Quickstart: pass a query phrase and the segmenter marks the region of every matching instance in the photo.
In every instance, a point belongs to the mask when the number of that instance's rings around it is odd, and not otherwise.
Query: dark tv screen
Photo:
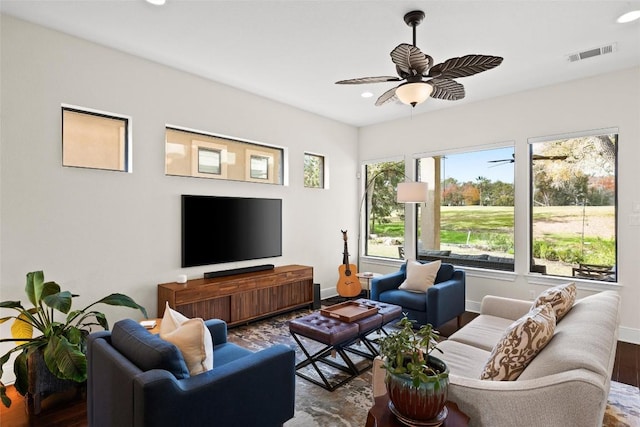
[[[282,200],[277,199],[227,197],[186,195],[182,195],[182,267],[187,267],[282,256]]]

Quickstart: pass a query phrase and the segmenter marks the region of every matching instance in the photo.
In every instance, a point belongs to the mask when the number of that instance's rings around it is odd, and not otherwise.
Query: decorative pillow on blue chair
[[[211,335],[208,329],[205,325],[203,319],[197,318],[190,319],[178,312],[170,308],[167,301],[162,322],[160,328],[160,338],[161,338],[177,346],[181,352],[191,376],[205,372],[213,368],[213,343]]]
[[[453,278],[454,274],[454,267],[452,264],[448,263],[442,263],[436,277],[435,283],[439,283],[450,280]]]
[[[435,281],[442,262],[440,260],[424,264],[417,261],[409,260],[411,261],[407,261],[406,272],[406,279],[399,287],[399,289],[425,293],[429,287],[433,285]]]
[[[114,348],[142,370],[146,371],[154,369],[162,369],[170,372],[178,379],[182,379],[189,378],[190,374],[180,351],[176,346],[151,333],[132,319],[125,319],[115,323],[111,335],[111,342]]]

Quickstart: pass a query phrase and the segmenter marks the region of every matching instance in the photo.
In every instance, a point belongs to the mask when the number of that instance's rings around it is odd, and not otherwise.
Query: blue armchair
[[[286,345],[276,345],[258,352],[252,352],[227,341],[227,328],[225,322],[216,319],[205,321],[214,341],[214,366],[212,370],[191,377],[180,352],[175,346],[150,333],[132,319],[118,321],[111,331],[103,331],[91,334],[88,340],[87,357],[88,369],[87,396],[88,426],[145,426],[150,427],[175,426],[279,426],[294,416],[295,394],[295,352]]]
[[[375,278],[371,281],[371,299],[373,300],[401,306],[409,319],[416,321],[417,325],[423,325],[429,323],[435,328],[457,317],[458,329],[460,326],[461,316],[465,310],[465,274],[463,270],[455,269],[453,265],[444,262],[439,269],[433,286],[429,287],[426,293],[398,289],[406,277],[406,264],[405,262],[397,272]]]

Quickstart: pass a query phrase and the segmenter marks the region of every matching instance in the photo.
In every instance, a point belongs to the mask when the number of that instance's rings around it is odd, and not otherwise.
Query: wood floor
[[[28,417],[25,412],[24,398],[15,391],[14,387],[10,386],[7,393],[13,402],[11,408],[6,408],[0,404],[0,426],[5,427],[87,427],[86,400],[75,398],[73,394],[57,396],[52,396],[44,400],[42,405],[43,409],[40,416]],[[640,388],[640,345],[618,342],[616,356],[612,376],[612,380],[635,386]],[[457,330],[456,320],[439,327],[442,336],[448,336]],[[472,313],[465,313],[462,318],[462,326],[477,316]]]

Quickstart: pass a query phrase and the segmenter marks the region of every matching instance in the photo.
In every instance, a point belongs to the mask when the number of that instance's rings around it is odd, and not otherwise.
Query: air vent
[[[568,55],[569,62],[574,62],[597,56],[612,53],[616,51],[616,42],[611,44],[605,45],[600,47],[591,49],[576,53]]]

